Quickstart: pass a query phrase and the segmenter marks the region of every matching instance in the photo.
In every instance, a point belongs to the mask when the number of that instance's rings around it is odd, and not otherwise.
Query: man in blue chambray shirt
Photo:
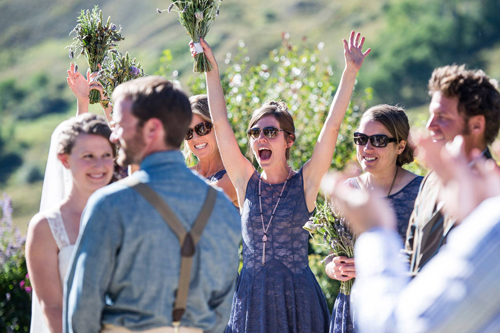
[[[64,332],[172,332],[172,310],[179,281],[180,257],[179,241],[157,211],[133,189],[118,182],[93,193],[82,216],[81,231],[66,282],[64,305]],[[114,128],[110,139],[121,146],[117,157],[119,165],[140,164],[141,170],[131,176],[150,186],[171,208],[186,230],[190,230],[203,205],[209,186],[187,168],[179,148],[187,132],[192,116],[191,108],[187,96],[170,82],[160,77],[147,77],[128,82],[119,86],[113,95],[115,103],[113,118]],[[219,190],[214,208],[197,246],[192,266],[187,307],[182,319],[180,332],[222,332],[228,321],[238,265],[238,249],[241,233],[239,216],[231,201]]]

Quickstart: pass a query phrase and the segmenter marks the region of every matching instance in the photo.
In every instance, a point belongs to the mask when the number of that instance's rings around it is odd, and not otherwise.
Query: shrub
[[[5,193],[0,205],[2,209],[3,215],[0,221],[0,322],[0,332],[29,332],[30,319],[31,313],[31,288],[28,277],[24,249],[25,239],[21,234],[18,228],[13,226],[12,219],[12,204],[10,198]]]

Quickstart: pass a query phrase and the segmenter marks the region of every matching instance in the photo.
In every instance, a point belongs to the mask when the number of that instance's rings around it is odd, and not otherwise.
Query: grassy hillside
[[[121,51],[128,51],[140,61],[147,73],[152,74],[158,70],[162,51],[170,48],[173,58],[170,68],[179,72],[180,81],[184,83],[191,75],[192,62],[188,48],[189,38],[178,22],[176,14],[157,14],[156,8],[167,8],[171,1],[164,0],[140,1],[124,0],[90,1],[76,0],[40,0],[36,2],[25,0],[0,0],[0,103],[0,146],[0,192],[6,192],[13,198],[15,222],[24,229],[30,217],[38,210],[43,176],[51,133],[60,122],[76,112],[74,99],[66,84],[66,71],[70,63],[65,46],[72,42],[68,34],[75,25],[80,9],[99,5],[105,16],[111,15],[112,22],[123,26],[122,35],[126,38],[120,45]],[[388,64],[401,64],[402,68],[410,68],[396,50],[402,46],[407,53],[415,53],[410,44],[401,46],[396,43],[407,40],[405,34],[398,34],[398,28],[417,32],[411,36],[420,39],[421,45],[433,45],[432,29],[424,29],[428,23],[434,21],[430,15],[437,15],[425,6],[419,8],[424,19],[413,22],[414,26],[398,25],[391,19],[410,0],[352,1],[328,0],[258,0],[248,1],[224,0],[221,11],[207,39],[214,49],[218,59],[222,60],[230,53],[235,54],[242,40],[246,44],[250,63],[257,63],[281,42],[282,31],[290,33],[292,41],[306,38],[313,44],[324,42],[325,54],[329,55],[335,74],[339,73],[343,60],[341,41],[353,29],[361,31],[367,38],[366,46],[373,46],[375,54],[367,59],[359,79],[362,85],[367,86],[375,82],[375,100],[382,95],[377,89],[381,87],[393,93],[386,102],[410,105],[404,94],[398,91],[398,82],[390,82],[397,88],[385,88],[380,79]],[[500,74],[500,44],[491,38],[491,43],[473,53],[464,48],[464,55],[457,58],[480,64],[494,77],[499,78]],[[425,95],[425,85],[418,81],[409,81],[417,96]],[[87,68],[82,56],[77,62],[83,73]],[[387,69],[388,81],[398,78]],[[417,117],[417,113],[409,116],[422,124],[422,116]],[[443,64],[450,59],[445,57],[432,63]],[[493,0],[481,0],[482,4],[492,6]],[[463,4],[476,3],[471,0],[459,0]],[[423,70],[422,77],[428,77],[431,73]],[[419,114],[425,113],[425,107],[421,107]],[[101,112],[97,106],[90,111]],[[464,12],[457,6],[459,15]],[[454,39],[447,43],[458,43]],[[222,69],[226,66],[220,61]]]

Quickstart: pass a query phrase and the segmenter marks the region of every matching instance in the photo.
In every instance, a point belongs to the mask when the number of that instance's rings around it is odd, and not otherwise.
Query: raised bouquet
[[[110,22],[110,16],[104,24],[102,17],[102,12],[96,4],[92,11],[86,10],[82,10],[77,20],[77,24],[70,34],[75,33],[72,44],[67,47],[70,59],[76,59],[83,54],[87,60],[89,68],[93,72],[99,71],[99,64],[102,64],[105,57],[110,50],[116,47],[118,42],[124,39],[121,35],[121,28]],[[89,94],[90,104],[101,102],[100,93],[98,90],[92,89]]]
[[[304,226],[303,228],[309,231],[312,235],[317,234],[321,235],[325,246],[329,249],[330,253],[325,259],[335,256],[344,256],[350,258],[354,258],[354,246],[356,238],[349,225],[348,221],[338,213],[336,213],[327,200],[322,204],[316,204],[316,212]],[[353,279],[346,281],[341,281],[340,291],[345,295],[349,295],[355,279]]]
[[[146,76],[140,63],[135,58],[131,58],[128,52],[124,55],[115,49],[109,52],[108,55],[104,60],[102,68],[99,72],[97,77],[104,90],[104,93],[108,100],[102,102],[103,106],[107,107],[114,90],[118,85],[136,78]]]
[[[195,53],[193,72],[203,72],[210,71],[212,68],[203,51],[203,49],[200,43],[200,37],[204,39],[208,32],[212,23],[219,14],[219,7],[222,0],[174,0],[167,10],[169,12],[174,11],[178,12],[181,25],[185,28],[194,43]],[[162,13],[164,10],[157,9],[157,13]]]

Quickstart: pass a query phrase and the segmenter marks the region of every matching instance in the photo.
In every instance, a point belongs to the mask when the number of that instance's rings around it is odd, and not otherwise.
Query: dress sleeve
[[[115,264],[115,255],[119,249],[122,236],[122,231],[119,212],[115,212],[110,204],[96,192],[90,198],[82,217],[82,224],[79,236],[65,283],[63,318],[64,332],[99,332],[101,328],[101,316],[105,303],[106,292],[110,282]]]

